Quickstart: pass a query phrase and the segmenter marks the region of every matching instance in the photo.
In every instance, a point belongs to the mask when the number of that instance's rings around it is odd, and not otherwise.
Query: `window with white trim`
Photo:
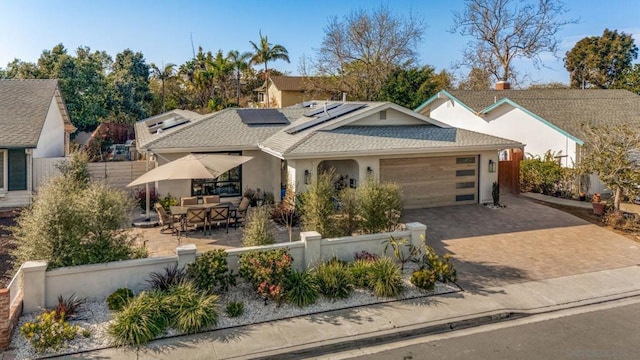
[[[6,191],[7,189],[7,171],[8,173],[7,164],[7,154],[8,154],[7,150],[1,149],[0,150],[0,191]]]

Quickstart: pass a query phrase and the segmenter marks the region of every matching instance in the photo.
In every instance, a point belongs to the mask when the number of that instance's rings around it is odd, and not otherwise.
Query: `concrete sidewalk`
[[[441,332],[508,319],[636,296],[640,296],[640,265],[623,268],[483,289],[471,292],[467,291],[452,294],[342,310],[290,319],[215,331],[203,334],[161,340],[151,343],[146,350],[140,352],[139,359],[195,359],[302,358],[340,351],[359,346],[373,345],[418,335]],[[137,359],[134,351],[110,348],[77,355],[69,358],[96,359]]]

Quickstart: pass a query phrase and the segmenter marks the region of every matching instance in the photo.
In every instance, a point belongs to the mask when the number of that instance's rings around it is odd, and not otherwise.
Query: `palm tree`
[[[236,74],[236,86],[237,102],[237,106],[240,106],[240,102],[241,88],[240,82],[242,73],[248,68],[252,55],[250,52],[245,52],[241,53],[237,50],[233,50],[228,52],[227,58],[235,70]]]
[[[288,63],[290,62],[287,49],[281,45],[277,44],[272,46],[268,41],[267,36],[263,36],[260,30],[260,40],[258,45],[252,41],[249,42],[253,47],[254,53],[251,59],[251,64],[260,64],[264,63],[265,75],[265,86],[268,79],[268,67],[267,65],[268,61],[283,60]],[[267,91],[267,107],[269,107],[269,97]]]
[[[151,73],[152,77],[161,81],[162,91],[162,112],[165,113],[165,81],[169,80],[175,76],[175,69],[176,65],[172,63],[167,64],[161,69],[155,64],[151,62]]]

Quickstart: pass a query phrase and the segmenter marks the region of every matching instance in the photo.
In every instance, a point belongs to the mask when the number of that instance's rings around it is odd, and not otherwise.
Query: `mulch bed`
[[[16,212],[0,212],[0,288],[6,287],[9,283],[13,275],[13,259],[10,254],[11,251],[15,249],[16,245],[14,238],[11,236],[11,232],[6,229],[5,226],[15,226],[15,220]]]

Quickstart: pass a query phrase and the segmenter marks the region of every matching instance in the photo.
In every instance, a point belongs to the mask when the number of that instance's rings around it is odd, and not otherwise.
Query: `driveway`
[[[472,205],[410,210],[405,211],[403,222],[419,221],[427,225],[427,242],[441,254],[448,252],[453,255],[458,269],[460,285],[469,291],[512,283],[546,279],[636,265],[640,265],[640,244],[622,236],[561,211],[516,196],[502,195],[501,202],[506,208],[494,210],[481,205]]]

